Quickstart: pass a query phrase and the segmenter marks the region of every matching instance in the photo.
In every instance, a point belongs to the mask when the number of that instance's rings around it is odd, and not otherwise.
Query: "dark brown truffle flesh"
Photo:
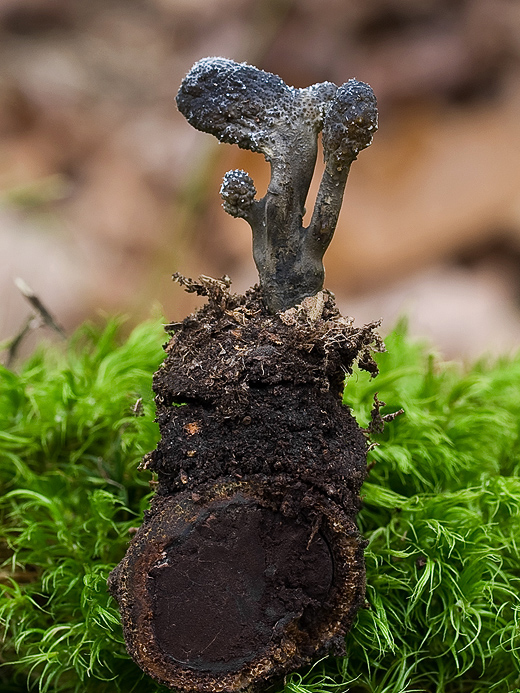
[[[315,611],[327,597],[332,582],[333,568],[331,553],[324,538],[317,532],[313,538],[311,526],[254,504],[234,503],[213,512],[203,513],[186,534],[166,550],[166,558],[158,560],[149,573],[149,591],[153,605],[153,628],[158,645],[165,654],[184,666],[213,672],[237,670],[267,648],[277,630],[300,618],[311,620]]]

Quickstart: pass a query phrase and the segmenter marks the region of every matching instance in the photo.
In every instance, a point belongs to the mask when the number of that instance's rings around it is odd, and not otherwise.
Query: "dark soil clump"
[[[341,651],[343,638],[364,599],[363,542],[355,526],[360,487],[366,475],[366,436],[341,400],[344,378],[356,362],[375,375],[377,370],[370,351],[383,348],[373,324],[358,329],[338,313],[332,296],[325,291],[280,314],[269,315],[256,288],[243,297],[230,294],[228,281],[202,278],[197,282],[178,277],[188,290],[209,296],[205,307],[179,324],[167,327],[174,333],[166,347],[167,358],[153,379],[161,438],[156,450],[144,459],[142,465],[158,473],[159,484],[156,497],[124,560],[111,575],[110,587],[120,604],[128,650],[142,668],[164,684],[187,691],[250,691],[325,652]]]
[[[259,292],[254,290],[245,296],[231,295],[223,281],[208,280],[206,285],[182,280],[192,289],[209,294],[210,300],[202,310],[179,325],[166,348],[167,358],[153,379],[162,441],[146,463],[146,467],[159,473],[160,493],[170,493],[223,477],[243,479],[255,475],[286,475],[303,481],[349,508],[357,509],[357,495],[366,473],[366,438],[341,400],[345,377],[357,360],[363,368],[375,374],[378,370],[370,352],[381,345],[373,324],[355,329],[349,320],[341,317],[330,294],[321,292],[298,307],[273,316],[264,309]]]

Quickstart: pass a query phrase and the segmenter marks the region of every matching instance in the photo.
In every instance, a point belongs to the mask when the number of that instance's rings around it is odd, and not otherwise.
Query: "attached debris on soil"
[[[141,667],[161,683],[185,691],[251,691],[327,652],[341,653],[344,637],[358,609],[364,604],[364,543],[355,525],[361,485],[366,475],[367,437],[342,401],[343,381],[356,362],[369,373],[378,373],[371,353],[385,349],[373,323],[359,329],[339,314],[332,295],[324,290],[282,313],[270,314],[266,308],[258,286],[242,296],[231,293],[229,280],[201,277],[196,281],[174,276],[186,289],[208,297],[207,305],[181,323],[167,328],[173,333],[165,348],[167,357],[153,379],[161,438],[156,450],[144,459],[142,466],[158,473],[159,485],[153,504],[122,562],[111,575],[109,588],[120,604],[128,650]]]
[[[371,421],[369,425],[365,430],[366,434],[369,435],[372,433],[382,433],[384,429],[385,424],[390,422],[402,414],[404,414],[404,409],[400,409],[394,412],[388,414],[382,415],[380,409],[386,405],[386,403],[378,399],[378,393],[374,393],[374,404],[371,413]]]

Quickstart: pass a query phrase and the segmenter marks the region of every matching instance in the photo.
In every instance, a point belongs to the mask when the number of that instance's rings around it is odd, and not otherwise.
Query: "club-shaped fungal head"
[[[324,119],[322,139],[325,159],[331,172],[336,171],[340,173],[349,167],[361,150],[369,146],[377,129],[377,105],[376,98],[370,86],[362,82],[352,79],[338,88],[330,104]]]
[[[196,63],[184,79],[177,95],[177,106],[191,125],[200,130],[214,135],[222,142],[231,143],[252,151],[265,153],[266,157],[271,156],[277,129],[283,127],[284,122],[291,111],[294,94],[278,76],[264,72],[252,66],[222,58],[206,58]]]
[[[262,153],[269,161],[293,142],[295,136],[305,127],[315,131],[321,129],[325,103],[331,99],[337,87],[328,82],[303,89],[290,88],[279,76],[261,70],[245,63],[238,63],[228,59],[216,57],[202,59],[193,66],[181,84],[176,100],[179,110],[194,128],[214,135],[222,142],[236,144],[242,148]]]

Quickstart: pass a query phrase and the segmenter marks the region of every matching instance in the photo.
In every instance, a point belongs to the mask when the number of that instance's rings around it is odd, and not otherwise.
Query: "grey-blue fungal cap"
[[[243,170],[226,173],[221,191],[225,210],[233,216],[246,219],[253,230],[253,254],[267,306],[271,312],[284,310],[315,294],[323,288],[324,273],[322,258],[335,229],[350,165],[360,151],[369,145],[377,128],[377,112],[375,96],[368,85],[352,79],[339,88],[328,81],[302,89],[287,86],[280,77],[249,65],[222,58],[206,58],[195,64],[181,84],[177,97],[178,108],[192,126],[221,140],[263,154],[271,165],[271,181],[266,194],[260,201],[253,198],[256,193],[252,179]],[[305,202],[316,162],[318,133],[322,130],[326,168],[309,228],[302,227]]]
[[[339,87],[329,105],[324,121],[322,138],[325,160],[332,163],[339,169],[350,165],[360,151],[370,145],[374,134],[377,129],[377,106],[375,97],[371,89],[363,83],[353,79]]]

